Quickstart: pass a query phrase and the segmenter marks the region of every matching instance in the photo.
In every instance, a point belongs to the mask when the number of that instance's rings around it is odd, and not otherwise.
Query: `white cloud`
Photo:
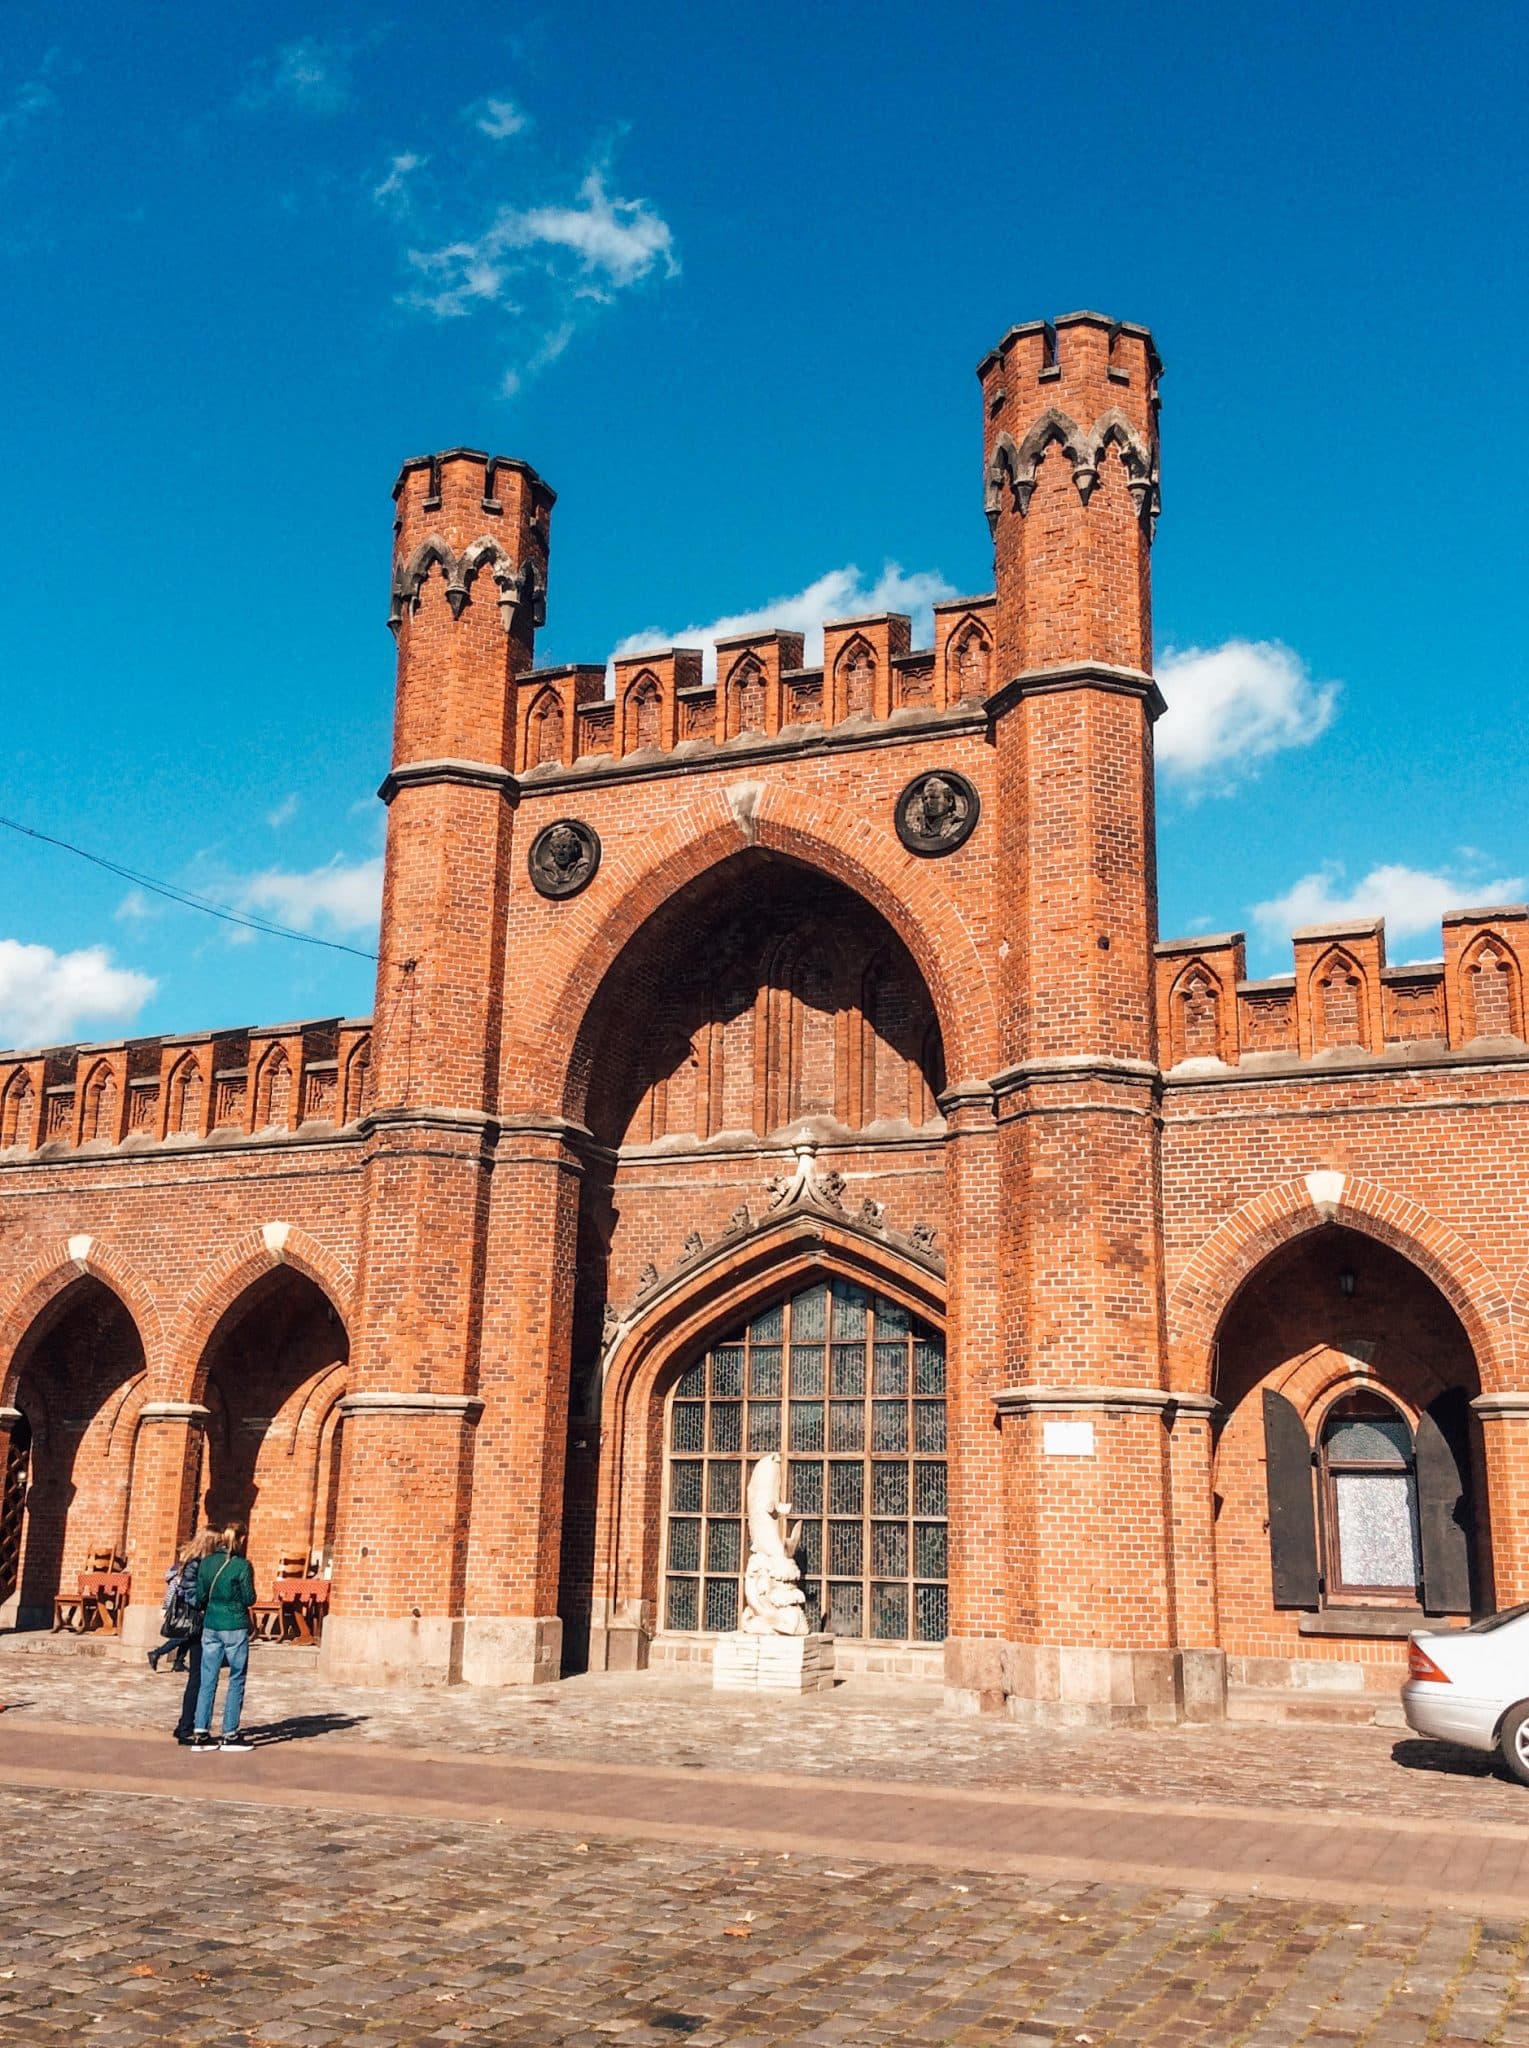
[[[411,303],[442,318],[468,312],[473,301],[497,302],[522,266],[512,259],[523,256],[540,264],[578,294],[606,304],[614,293],[644,280],[660,266],[667,277],[678,273],[671,229],[645,200],[612,199],[606,191],[602,171],[591,171],[580,186],[577,204],[523,209],[501,207],[485,231],[474,238],[458,238],[432,250],[409,249],[408,261],[429,283],[410,296]]]
[[[596,167],[583,179],[572,203],[500,207],[479,233],[454,235],[432,246],[410,246],[403,255],[413,281],[402,297],[405,304],[438,320],[460,319],[486,309],[520,321],[534,339],[502,376],[501,395],[513,396],[527,377],[558,359],[590,313],[652,278],[674,278],[680,270],[671,228],[648,200],[616,197],[607,190],[605,170]],[[381,204],[394,202],[378,188]]]
[[[343,45],[305,37],[281,47],[273,56],[256,63],[238,103],[247,111],[259,111],[280,103],[310,113],[334,113],[350,102],[349,53]]]
[[[323,866],[302,873],[271,868],[241,881],[230,899],[237,908],[256,913],[304,932],[317,929],[348,933],[368,933],[376,930],[380,909],[383,867],[381,855],[351,863],[338,856]]]
[[[1254,905],[1251,915],[1263,936],[1283,943],[1292,931],[1303,926],[1385,918],[1388,940],[1394,944],[1425,936],[1436,952],[1441,919],[1447,911],[1473,905],[1521,901],[1526,885],[1523,877],[1472,878],[1444,871],[1431,872],[1396,863],[1377,865],[1350,887],[1341,863],[1333,862],[1301,877],[1281,896]]]
[[[1255,773],[1257,762],[1283,750],[1310,745],[1329,727],[1336,712],[1339,684],[1314,682],[1300,656],[1280,642],[1232,639],[1213,649],[1168,650],[1157,671],[1169,707],[1155,728],[1156,761],[1168,776],[1194,793],[1229,793],[1241,779]]]
[[[801,591],[769,601],[759,608],[672,631],[657,627],[626,636],[613,651],[612,658],[669,646],[698,647],[704,649],[706,679],[715,678],[715,641],[773,628],[805,634],[804,662],[811,667],[821,662],[823,621],[902,611],[912,615],[914,644],[928,644],[932,636],[931,605],[957,594],[937,572],[905,572],[896,563],[887,563],[875,581],[868,584],[854,564],[828,572]]]
[[[300,799],[296,792],[291,792],[279,801],[273,809],[266,814],[266,824],[273,829],[279,829],[292,820],[300,807]]]
[[[84,1035],[81,1027],[89,1023],[95,1036],[108,1027],[130,1024],[156,991],[157,983],[147,975],[115,965],[107,948],[96,946],[61,954],[46,946],[0,938],[0,1042],[22,1048],[72,1042]]]
[[[391,211],[402,212],[408,207],[410,200],[409,186],[412,175],[426,166],[430,158],[413,152],[405,152],[392,156],[388,173],[373,189],[372,196],[376,203]]]
[[[512,101],[506,98],[488,97],[467,110],[467,114],[479,132],[495,140],[507,139],[524,131],[529,124],[529,117]]]

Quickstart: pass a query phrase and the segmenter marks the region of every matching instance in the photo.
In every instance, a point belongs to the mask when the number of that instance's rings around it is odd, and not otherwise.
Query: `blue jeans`
[[[249,1630],[220,1630],[203,1627],[201,1641],[201,1675],[195,1715],[195,1728],[198,1733],[209,1733],[219,1671],[226,1662],[229,1674],[223,1706],[222,1733],[226,1736],[238,1730],[243,1701],[250,1640]]]

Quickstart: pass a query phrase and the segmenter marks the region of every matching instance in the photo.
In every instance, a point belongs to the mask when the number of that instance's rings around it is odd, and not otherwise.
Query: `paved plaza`
[[[692,1681],[609,1677],[514,1693],[383,1694],[327,1686],[301,1653],[256,1652],[246,1714],[254,1755],[191,1757],[168,1741],[179,1685],[73,1644],[0,1638],[4,1898],[0,2042],[161,2042],[211,2048],[437,2043],[827,2043],[1210,2044],[1210,2048],[1284,2048],[1284,2044],[1529,2044],[1529,1796],[1479,1760],[1383,1730],[1253,1726],[1063,1734],[943,1715],[932,1691],[848,1685],[815,1700],[719,1700]]]

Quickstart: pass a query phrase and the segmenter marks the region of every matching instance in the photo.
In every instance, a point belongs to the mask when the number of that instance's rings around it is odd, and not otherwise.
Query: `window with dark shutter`
[[[1285,1397],[1266,1388],[1263,1395],[1268,1514],[1274,1605],[1281,1608],[1317,1608],[1320,1588],[1312,1478],[1312,1448],[1299,1413]]]

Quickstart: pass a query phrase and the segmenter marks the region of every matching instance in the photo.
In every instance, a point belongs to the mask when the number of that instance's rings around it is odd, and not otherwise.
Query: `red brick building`
[[[1440,962],[1390,969],[1377,925],[1296,933],[1293,974],[1249,982],[1239,938],[1156,940],[1149,565],[1158,494],[1157,355],[1145,329],[1083,314],[1013,329],[980,365],[985,503],[995,545],[995,594],[937,606],[931,649],[896,615],[830,624],[819,669],[784,631],[723,644],[714,683],[684,648],[587,667],[535,668],[553,493],[524,463],[460,451],[407,463],[395,491],[396,722],[376,1017],[47,1050],[0,1061],[0,1426],[10,1442],[0,1537],[0,1620],[42,1621],[97,1544],[124,1550],[134,1579],[128,1641],[153,1633],[163,1562],[199,1512],[248,1514],[261,1589],[282,1552],[333,1553],[327,1667],[378,1681],[526,1682],[577,1668],[698,1662],[736,1615],[748,1455],[780,1447],[804,1526],[804,1579],[846,1666],[943,1674],[962,1704],[1075,1719],[1215,1714],[1231,1684],[1390,1685],[1409,1623],[1529,1598],[1529,1058],[1523,1009],[1529,911],[1468,909],[1446,920]]]

